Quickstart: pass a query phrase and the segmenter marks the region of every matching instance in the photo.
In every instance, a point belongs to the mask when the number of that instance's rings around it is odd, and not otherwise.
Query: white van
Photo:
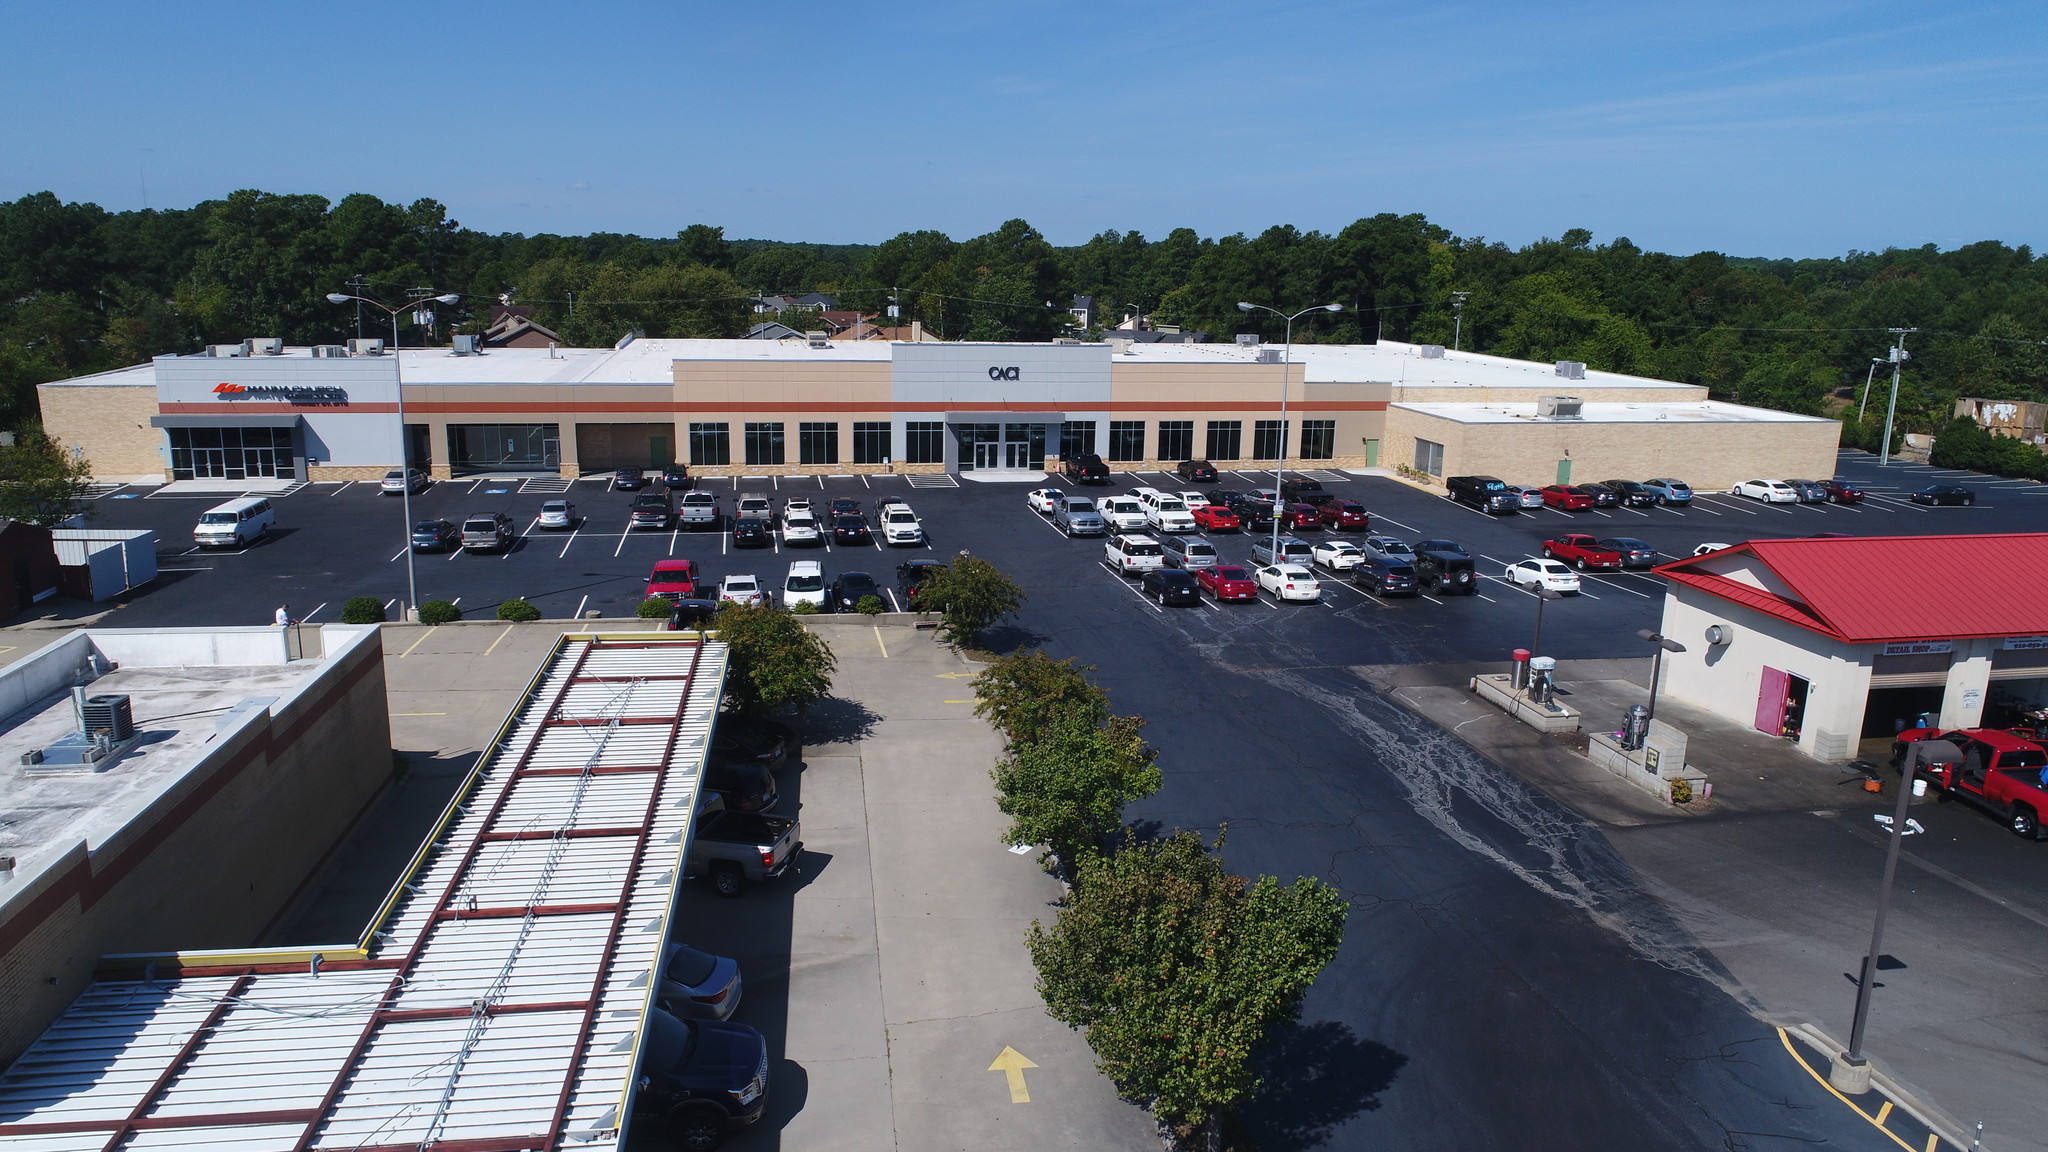
[[[267,534],[276,519],[271,502],[265,498],[244,498],[222,504],[201,514],[194,532],[195,543],[201,548],[244,547]]]

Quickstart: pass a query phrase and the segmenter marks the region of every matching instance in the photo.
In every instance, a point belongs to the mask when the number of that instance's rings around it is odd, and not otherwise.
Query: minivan
[[[219,505],[201,514],[194,531],[195,544],[200,548],[243,547],[266,535],[275,522],[275,513],[268,498],[242,498]]]

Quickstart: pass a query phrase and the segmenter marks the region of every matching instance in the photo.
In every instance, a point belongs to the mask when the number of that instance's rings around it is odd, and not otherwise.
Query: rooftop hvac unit
[[[311,355],[316,358],[344,358],[349,354],[347,346],[341,345],[316,345],[311,348]]]
[[[1446,359],[1446,349],[1441,345],[1428,344],[1418,346],[1418,355],[1424,359]]]
[[[111,740],[118,742],[128,739],[134,732],[130,697],[125,694],[105,694],[87,697],[81,706],[83,730],[87,733],[107,732]]]
[[[347,348],[349,356],[368,356],[381,355],[384,350],[385,340],[372,338],[356,338],[348,341]]]
[[[1054,338],[1052,342],[1055,345],[1078,345],[1083,342],[1077,338],[1065,337],[1063,338]]]
[[[830,348],[830,340],[827,332],[820,330],[811,330],[804,333],[809,347],[816,349]]]
[[[459,356],[474,355],[478,353],[480,336],[473,334],[456,334],[453,338],[453,354]]]
[[[247,352],[246,345],[238,343],[234,344],[208,345],[206,354],[211,357],[230,357],[237,358],[246,356]]]
[[[1254,333],[1240,333],[1235,336],[1235,341],[1237,345],[1245,347],[1256,347],[1262,343],[1261,335]]]
[[[1556,375],[1567,379],[1583,380],[1585,376],[1586,365],[1582,362],[1566,361],[1557,361],[1555,367]]]
[[[1133,349],[1134,341],[1126,337],[1109,337],[1106,342],[1110,345],[1113,355],[1121,354],[1128,355],[1134,354]]]
[[[1256,362],[1266,364],[1277,364],[1282,363],[1282,350],[1260,347],[1256,353]]]
[[[283,354],[283,342],[281,338],[275,337],[262,337],[249,339],[250,355],[276,356]]]
[[[1537,413],[1541,418],[1583,420],[1583,402],[1581,398],[1570,396],[1540,396],[1537,402]]]

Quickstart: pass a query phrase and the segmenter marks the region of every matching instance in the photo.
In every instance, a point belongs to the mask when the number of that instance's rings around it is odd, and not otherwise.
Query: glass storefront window
[[[729,425],[724,422],[698,422],[689,424],[689,451],[691,464],[705,466],[725,466],[731,463]]]
[[[297,479],[294,446],[294,430],[289,427],[203,427],[167,429],[173,479],[215,478],[237,480],[258,478]]]

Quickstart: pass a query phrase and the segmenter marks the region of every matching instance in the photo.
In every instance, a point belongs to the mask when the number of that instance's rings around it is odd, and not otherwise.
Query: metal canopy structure
[[[693,639],[566,634],[357,944],[318,949],[107,957],[103,974],[0,1079],[0,1143],[14,1152],[216,1149],[490,1152],[621,1147],[646,1017],[651,1006],[726,668],[725,646]]]

